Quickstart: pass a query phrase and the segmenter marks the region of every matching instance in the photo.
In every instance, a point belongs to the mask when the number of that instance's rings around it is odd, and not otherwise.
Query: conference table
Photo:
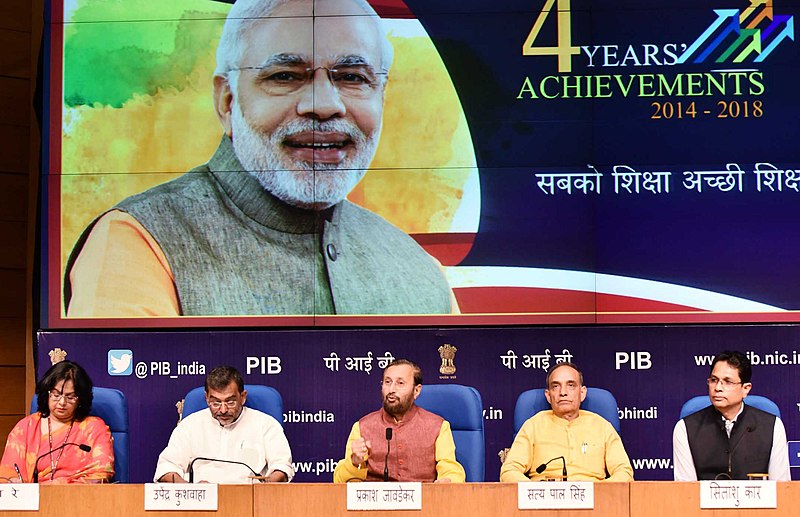
[[[0,512],[1,515],[28,517],[35,515],[58,517],[112,516],[117,517],[140,516],[189,516],[286,517],[360,515],[367,517],[386,515],[393,517],[456,517],[473,516],[554,515],[558,517],[586,517],[592,515],[607,517],[696,516],[711,517],[758,516],[797,516],[800,512],[800,483],[787,482],[777,483],[777,509],[724,510],[700,510],[699,483],[642,481],[629,483],[599,483],[595,485],[595,506],[593,510],[517,510],[517,485],[512,483],[425,484],[422,488],[422,511],[384,511],[354,512],[346,510],[346,485],[297,483],[277,485],[222,485],[218,487],[218,511],[144,511],[144,485],[130,484],[61,486],[57,485],[40,486],[40,510],[36,512]]]

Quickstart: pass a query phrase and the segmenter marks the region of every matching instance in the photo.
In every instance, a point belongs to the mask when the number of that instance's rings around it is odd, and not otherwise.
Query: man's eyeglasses
[[[329,80],[339,94],[346,97],[361,98],[366,98],[377,92],[383,80],[382,76],[386,76],[388,72],[375,72],[370,66],[363,64],[339,66],[335,68],[315,67],[275,66],[234,68],[229,71],[253,70],[257,72],[257,83],[268,95],[277,96],[289,95],[298,92],[313,82],[318,70],[324,70]]]
[[[712,387],[716,387],[717,383],[721,386],[723,390],[729,389],[737,385],[743,384],[743,382],[736,382],[718,378],[713,376],[707,378],[707,382],[708,386]]]
[[[49,390],[49,399],[57,403],[63,398],[67,404],[74,404],[78,401],[78,397],[73,394],[69,394],[65,395],[60,392],[56,390]]]
[[[228,409],[235,409],[239,401],[233,400],[228,401],[208,401],[209,407],[215,410],[219,410],[224,405]]]

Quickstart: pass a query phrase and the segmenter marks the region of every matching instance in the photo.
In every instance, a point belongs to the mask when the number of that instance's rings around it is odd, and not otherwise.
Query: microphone
[[[751,425],[746,428],[745,433],[742,434],[734,447],[730,451],[728,454],[728,467],[727,474],[729,479],[733,479],[732,476],[732,456],[735,451],[743,441],[746,434],[755,431],[756,427],[755,425]]]
[[[383,478],[384,482],[388,482],[389,480],[388,462],[390,450],[390,445],[393,433],[393,428],[387,427],[385,431],[385,434],[387,442],[387,451],[385,459],[385,465],[384,469]]]
[[[39,456],[34,464],[34,469],[32,479],[32,483],[38,483],[38,463],[42,458],[62,449],[69,446],[75,446],[79,447],[83,452],[89,452],[93,449],[89,445],[85,444],[80,444],[72,442],[68,442],[70,443],[65,443]]]
[[[563,464],[562,475],[562,481],[567,481],[567,472],[565,459],[562,455],[551,459],[544,463],[540,465],[536,468],[536,473],[541,474],[546,469],[548,464],[556,460],[561,459]]]
[[[194,457],[189,464],[188,469],[189,479],[189,483],[193,483],[194,475],[194,463],[199,460],[202,460],[210,462],[218,462],[239,465],[245,466],[249,470],[253,473],[254,476],[259,477],[260,475],[253,470],[250,466],[243,462],[228,460],[214,458],[204,457]]]

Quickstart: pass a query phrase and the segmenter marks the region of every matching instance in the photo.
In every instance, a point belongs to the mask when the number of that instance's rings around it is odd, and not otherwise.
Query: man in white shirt
[[[783,481],[791,480],[785,429],[780,418],[748,405],[744,401],[751,389],[752,368],[749,359],[740,352],[724,351],[714,358],[710,375],[707,380],[711,405],[682,419],[676,424],[673,434],[673,449],[674,479],[679,481],[726,479],[748,480],[748,474],[768,474],[770,480]]]
[[[253,483],[256,479],[267,482],[289,482],[294,475],[290,448],[280,423],[271,416],[244,406],[247,396],[241,374],[234,367],[220,366],[213,369],[206,378],[205,391],[208,408],[190,415],[183,419],[174,430],[167,446],[160,454],[154,478],[155,482],[186,482],[193,476],[193,481],[230,484]]]

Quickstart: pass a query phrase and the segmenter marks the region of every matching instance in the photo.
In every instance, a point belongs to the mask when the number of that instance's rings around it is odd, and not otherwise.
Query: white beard
[[[379,128],[370,135],[366,135],[350,121],[335,119],[322,122],[303,119],[297,119],[282,124],[271,134],[264,133],[250,125],[243,115],[238,101],[233,101],[231,122],[234,152],[245,170],[255,177],[264,189],[285,203],[304,209],[323,210],[341,202],[364,176],[377,148]],[[293,159],[282,152],[282,143],[288,136],[306,131],[345,133],[352,141],[356,152],[338,164],[312,163]]]

